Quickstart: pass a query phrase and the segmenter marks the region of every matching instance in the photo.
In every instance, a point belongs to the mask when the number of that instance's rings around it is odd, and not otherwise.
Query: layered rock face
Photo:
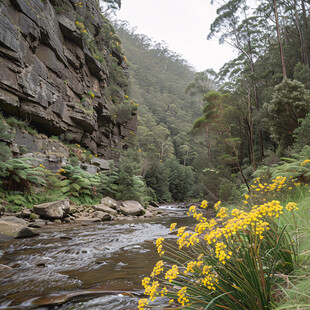
[[[117,158],[117,152],[112,151],[126,146],[126,138],[136,130],[136,113],[130,107],[118,113],[124,99],[127,86],[127,65],[126,58],[122,55],[119,43],[113,29],[105,18],[101,14],[97,0],[80,1],[64,0],[1,0],[0,5],[0,108],[5,114],[17,116],[27,121],[39,131],[48,135],[63,135],[68,141],[78,143],[88,148],[93,152],[109,159]]]

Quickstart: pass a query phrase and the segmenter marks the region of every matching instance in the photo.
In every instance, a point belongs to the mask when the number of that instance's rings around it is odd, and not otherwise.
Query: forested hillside
[[[147,36],[137,34],[124,22],[119,22],[117,27],[130,65],[131,84],[130,95],[139,105],[139,128],[134,148],[140,153],[140,173],[155,192],[159,200],[185,200],[191,197],[208,197],[212,200],[232,201],[240,198],[240,189],[249,190],[253,174],[260,166],[278,163],[281,157],[301,150],[304,145],[309,143],[305,133],[308,120],[306,116],[309,111],[309,82],[310,72],[308,64],[309,45],[308,4],[303,1],[299,4],[293,1],[278,1],[275,7],[272,2],[264,1],[253,8],[244,1],[227,1],[217,11],[218,15],[211,26],[208,38],[219,38],[220,43],[231,44],[238,52],[238,57],[225,64],[218,73],[208,70],[195,74],[186,61],[167,49],[164,44],[152,42]],[[188,188],[178,186],[184,183],[181,175],[187,180]]]
[[[121,38],[126,55],[129,62],[130,74],[129,96],[138,104],[139,123],[137,136],[133,141],[133,149],[139,156],[139,174],[145,178],[147,185],[153,189],[159,201],[182,201],[201,196],[204,192],[198,179],[202,166],[206,165],[206,156],[204,142],[200,138],[196,139],[190,133],[193,121],[198,117],[201,110],[201,104],[184,91],[195,77],[195,73],[188,63],[178,55],[171,51],[162,43],[156,43],[144,35],[137,34],[125,23],[119,23],[117,29],[118,34]]]

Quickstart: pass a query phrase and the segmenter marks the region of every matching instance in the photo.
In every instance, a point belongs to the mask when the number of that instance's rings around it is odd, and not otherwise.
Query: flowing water
[[[141,279],[150,274],[154,265],[159,260],[154,243],[158,237],[176,238],[169,231],[170,223],[175,222],[184,225],[188,225],[190,219],[185,216],[186,210],[172,205],[161,206],[167,215],[163,217],[130,221],[106,222],[84,226],[72,224],[57,225],[48,225],[40,229],[40,236],[29,239],[14,240],[0,243],[0,263],[12,268],[0,269],[0,309],[68,309],[123,310],[137,309],[138,298],[143,292],[141,285]]]

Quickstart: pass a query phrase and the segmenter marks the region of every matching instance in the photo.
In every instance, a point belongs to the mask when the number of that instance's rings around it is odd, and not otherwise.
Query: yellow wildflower
[[[209,203],[205,200],[203,200],[200,206],[202,208],[206,208],[208,204]]]
[[[146,308],[144,307],[148,305],[148,299],[144,298],[139,300],[138,308],[139,310],[143,310]]]
[[[170,231],[174,230],[176,227],[177,223],[172,223],[170,226]]]
[[[170,283],[173,279],[177,278],[179,274],[178,267],[177,265],[173,265],[172,268],[167,271],[165,275],[165,279],[168,279]]]

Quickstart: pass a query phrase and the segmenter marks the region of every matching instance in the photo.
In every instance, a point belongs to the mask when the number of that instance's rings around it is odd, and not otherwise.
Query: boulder
[[[100,211],[94,211],[96,212],[92,213],[92,218],[98,218],[102,221],[109,220],[111,219],[111,215],[109,213]]]
[[[154,216],[150,211],[146,210],[144,210],[145,214],[144,212],[144,217],[153,217]]]
[[[96,211],[106,212],[107,213],[111,215],[116,216],[118,215],[117,211],[109,207],[104,204],[99,204],[97,205],[93,205],[93,209]]]
[[[69,199],[64,199],[66,200],[50,202],[38,205],[34,205],[34,212],[39,215],[40,215],[41,218],[54,220],[55,219],[59,219],[63,217],[64,213],[65,213],[69,212],[70,206]]]
[[[24,208],[21,212],[21,217],[24,218],[30,218],[31,213],[32,213],[30,209]]]
[[[123,214],[127,216],[135,216],[142,215],[145,211],[145,210],[139,202],[132,200],[126,200],[128,201],[123,201],[120,206],[120,209]]]
[[[117,210],[119,209],[119,207],[117,201],[109,197],[103,197],[105,198],[101,199],[101,204],[103,204],[110,208]]]
[[[97,157],[92,157],[91,162],[92,164],[97,166],[102,170],[109,170],[110,166],[113,161],[109,160],[101,159]],[[109,198],[108,196],[107,198]]]
[[[40,234],[34,229],[27,227],[28,223],[25,221],[21,219],[19,219],[13,216],[4,216],[0,221],[0,238],[13,238],[17,239],[22,238],[27,238],[37,236]]]

